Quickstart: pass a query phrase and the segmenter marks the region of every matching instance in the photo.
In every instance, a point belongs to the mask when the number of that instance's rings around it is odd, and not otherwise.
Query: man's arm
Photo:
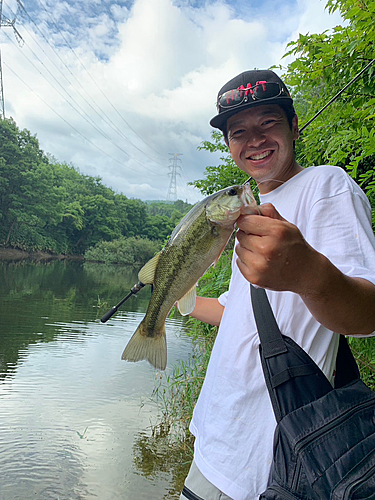
[[[238,266],[245,278],[252,283],[271,290],[290,291],[299,294],[315,319],[330,330],[346,335],[369,334],[375,331],[375,285],[364,279],[347,277],[323,255],[312,248],[305,240],[296,226],[284,220],[272,205],[268,204],[260,207],[262,215],[241,216],[238,222],[239,229],[237,236],[239,243],[236,248]]]
[[[211,298],[201,297],[197,296],[196,305],[193,311],[190,316],[201,321],[215,326],[219,326],[224,309],[224,305],[223,307],[216,298]]]

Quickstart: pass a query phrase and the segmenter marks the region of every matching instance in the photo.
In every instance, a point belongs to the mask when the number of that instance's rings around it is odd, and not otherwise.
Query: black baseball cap
[[[218,114],[210,120],[210,125],[223,131],[226,125],[226,121],[232,116],[250,107],[268,104],[277,104],[283,107],[288,106],[294,112],[293,101],[286,86],[276,73],[270,70],[249,70],[238,75],[226,83],[220,90],[217,97],[217,104]]]

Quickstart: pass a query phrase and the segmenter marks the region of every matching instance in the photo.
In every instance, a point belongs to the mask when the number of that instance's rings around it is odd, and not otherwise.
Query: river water
[[[177,477],[180,464],[167,465],[168,449],[160,455],[152,448],[153,426],[158,419],[158,407],[151,396],[162,375],[146,362],[130,363],[121,360],[122,351],[144,315],[150,295],[150,289],[144,289],[128,300],[105,325],[98,320],[112,306],[119,302],[137,280],[136,272],[125,268],[60,261],[45,263],[23,261],[16,263],[0,261],[0,500],[94,500],[156,500],[178,498]],[[167,319],[168,363],[164,378],[179,359],[187,359],[193,349],[182,317]]]

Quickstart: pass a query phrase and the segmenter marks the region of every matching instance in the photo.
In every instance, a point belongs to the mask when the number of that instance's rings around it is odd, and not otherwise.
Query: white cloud
[[[300,19],[298,27],[292,34],[292,38],[296,38],[300,32],[302,34],[311,33],[320,33],[339,24],[344,24],[339,12],[331,14],[325,8],[326,2],[321,0],[313,2],[306,0],[298,0],[299,5],[299,9],[302,13]]]
[[[205,166],[216,162],[217,157],[195,150],[200,143],[210,137],[211,129],[208,122],[215,113],[215,100],[218,90],[226,81],[242,71],[256,67],[263,68],[279,63],[288,41],[297,38],[300,32],[318,32],[336,25],[341,20],[338,15],[331,16],[324,9],[324,3],[299,0],[278,3],[250,4],[247,10],[237,10],[235,0],[230,3],[223,0],[192,5],[188,0],[177,3],[172,0],[135,0],[132,5],[109,1],[92,3],[85,1],[49,3],[46,10],[30,10],[30,17],[24,15],[22,23],[16,25],[26,42],[22,49],[17,46],[11,29],[3,30],[2,47],[6,116],[12,115],[20,128],[27,128],[38,136],[42,148],[61,161],[74,164],[85,174],[101,176],[106,184],[128,196],[146,199],[165,198],[170,180],[168,175],[169,153],[182,153],[183,179],[191,181],[202,177]],[[197,194],[183,187],[179,178],[178,195],[197,202]],[[31,22],[30,18],[38,19],[38,28]]]

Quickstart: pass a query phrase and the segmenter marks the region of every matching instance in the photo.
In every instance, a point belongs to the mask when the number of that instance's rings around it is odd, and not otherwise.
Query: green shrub
[[[161,249],[162,243],[159,241],[152,241],[147,238],[133,237],[126,238],[122,237],[112,241],[102,241],[90,248],[85,253],[85,260],[88,261],[103,262],[109,264],[120,264],[136,266],[142,266],[150,259]]]

